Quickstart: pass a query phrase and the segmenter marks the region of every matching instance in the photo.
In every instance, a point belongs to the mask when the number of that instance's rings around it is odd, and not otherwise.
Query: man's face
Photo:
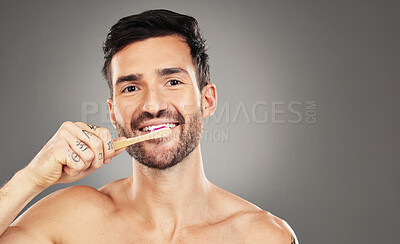
[[[201,96],[196,79],[196,73],[193,64],[189,46],[178,36],[166,36],[147,39],[143,41],[132,43],[117,53],[113,58],[111,64],[112,78],[114,89],[113,101],[108,101],[111,113],[111,117],[120,136],[132,137],[148,133],[152,128],[164,125],[173,129],[170,137],[151,140],[136,144],[127,148],[128,153],[139,162],[152,168],[163,169],[170,167],[178,163],[194,150],[200,142],[203,126],[203,115],[201,107]]]

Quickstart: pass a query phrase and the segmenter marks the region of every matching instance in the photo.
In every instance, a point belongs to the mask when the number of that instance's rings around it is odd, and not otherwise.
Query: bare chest
[[[136,243],[145,244],[149,243],[172,244],[181,244],[188,243],[193,244],[216,243],[220,244],[225,243],[251,243],[246,241],[242,232],[229,224],[224,224],[205,226],[196,226],[186,229],[178,231],[178,230],[166,233],[160,228],[151,228],[133,223],[129,223],[122,221],[116,221],[112,222],[94,223],[90,224],[86,223],[86,225],[76,229],[69,235],[64,236],[62,243],[75,243],[73,244],[83,243],[87,244],[94,243],[98,244],[103,243],[112,243],[131,244]]]

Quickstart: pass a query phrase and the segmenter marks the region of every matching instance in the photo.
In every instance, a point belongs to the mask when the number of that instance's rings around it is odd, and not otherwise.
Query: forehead
[[[142,41],[135,42],[128,45],[113,56],[111,63],[111,68],[112,80],[114,85],[118,77],[133,74],[139,73],[145,76],[155,72],[155,70],[172,67],[179,67],[188,71],[191,77],[195,77],[195,71],[188,44],[179,36],[173,35],[169,36],[148,38]]]

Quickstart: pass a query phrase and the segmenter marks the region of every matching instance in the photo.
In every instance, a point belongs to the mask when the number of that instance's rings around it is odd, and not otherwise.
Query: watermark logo
[[[317,121],[317,105],[316,101],[292,101],[288,102],[282,101],[276,101],[269,103],[266,101],[257,101],[251,104],[247,104],[244,102],[240,102],[236,104],[232,104],[226,101],[221,107],[208,121],[217,124],[223,123],[230,124],[235,124],[239,121],[249,124],[315,124]]]
[[[205,120],[206,129],[204,130],[202,142],[225,142],[229,141],[229,130],[209,130],[207,126],[211,127],[223,124],[225,125],[243,123],[247,124],[284,125],[309,125],[316,124],[318,115],[317,110],[317,102],[314,100],[308,100],[304,101],[256,101],[252,103],[247,103],[242,101],[237,103],[227,102],[218,105],[219,107],[212,116]],[[96,121],[100,121],[101,125],[111,125],[110,114],[107,103],[86,102],[81,103],[82,121],[92,123]],[[193,106],[185,106],[185,110],[190,111],[183,116],[188,116],[192,115],[194,110]],[[127,107],[125,111],[133,110],[133,107]]]

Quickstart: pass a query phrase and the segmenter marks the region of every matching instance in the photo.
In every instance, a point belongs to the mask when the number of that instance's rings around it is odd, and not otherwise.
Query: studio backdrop
[[[22,1],[0,0],[0,12],[1,146],[0,181],[2,185],[28,163],[57,130],[64,121],[81,121],[109,128],[116,135],[109,118],[106,100],[109,96],[108,86],[100,73],[103,61],[102,44],[108,30],[119,18],[154,8],[164,8],[191,15],[197,19],[208,43],[211,66],[211,81],[217,86],[218,106],[216,113],[205,121],[205,130],[201,146],[207,178],[217,185],[286,220],[295,231],[300,242],[306,244],[363,243],[395,243],[400,225],[400,176],[400,129],[400,81],[400,22],[399,18],[400,6],[398,1],[254,1],[179,0],[83,1]],[[98,188],[111,181],[129,176],[132,170],[132,162],[125,152],[91,175],[73,184],[83,184]],[[33,203],[56,190],[71,185],[55,185],[34,199]]]

